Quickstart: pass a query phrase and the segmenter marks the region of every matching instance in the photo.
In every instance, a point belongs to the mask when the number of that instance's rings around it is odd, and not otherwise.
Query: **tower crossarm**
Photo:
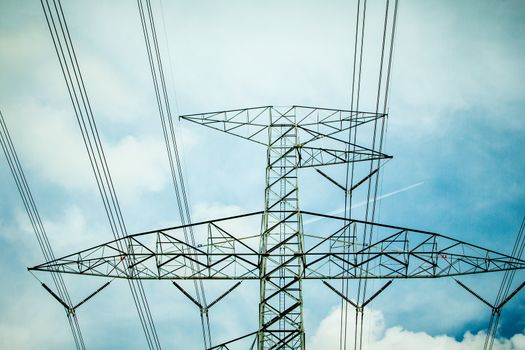
[[[371,160],[387,159],[391,158],[391,156],[369,149],[359,146],[354,147],[353,149],[347,150],[328,149],[298,145],[296,147],[298,154],[298,167],[302,168],[341,164],[352,162],[370,161]]]
[[[309,212],[302,212],[305,221],[305,238],[306,274],[305,279],[316,277],[338,279],[365,278],[434,278],[470,274],[521,269],[525,269],[525,261],[516,259],[508,255],[436,233],[383,224]],[[334,220],[343,223],[335,226],[338,228],[330,235],[320,236],[315,234],[319,225],[326,225]],[[372,239],[366,244],[353,244],[349,242],[362,242],[362,240],[354,240],[352,236],[368,232]]]
[[[362,111],[356,111],[336,109],[304,106],[296,106],[298,105],[292,107],[297,115],[298,121],[297,119],[298,124],[305,127],[314,128],[318,130],[321,126],[331,131],[325,132],[325,134],[346,130],[350,127],[358,126],[387,116],[387,114]]]
[[[386,117],[386,115],[378,115],[375,117],[361,120],[359,119],[353,123],[347,123],[336,126],[312,125],[313,126],[299,124],[297,127],[302,141],[305,145],[322,139],[326,140],[347,146],[355,146],[350,142],[348,141],[349,135],[355,132],[359,127],[364,128],[366,124],[380,119]]]
[[[302,279],[402,278],[433,278],[521,269],[525,269],[525,261],[449,237],[435,233],[302,211],[304,223],[305,252],[268,252],[275,261],[282,261],[283,269],[292,259],[301,258],[304,268]],[[218,279],[257,280],[266,276],[260,274],[260,263],[262,255],[257,250],[261,235],[235,232],[230,228],[254,226],[256,232],[256,223],[261,219],[262,211],[248,214],[193,224],[196,231],[208,235],[195,246],[184,243],[182,226],[136,234],[106,243],[30,268],[32,270],[132,279],[166,279],[171,280],[194,279]],[[353,245],[348,249],[349,240],[343,232],[360,232],[366,229],[371,230],[373,238],[370,245]],[[319,225],[330,226],[335,223],[337,228],[334,232],[320,234]],[[195,269],[189,269],[189,261],[194,261]],[[132,249],[122,251],[119,243]],[[272,274],[269,268],[265,273]]]
[[[346,144],[349,130],[357,128],[364,125],[387,117],[386,114],[378,113],[300,106],[289,106],[283,107],[269,106],[256,107],[183,115],[179,118],[258,143],[268,147],[268,135],[265,131],[268,127],[281,126],[286,126],[297,129],[299,139],[305,144],[324,138],[342,142]]]
[[[242,138],[251,141],[261,144],[266,146],[267,140],[267,133],[263,132],[269,127],[269,117],[272,106],[257,107],[229,110],[214,112],[184,115],[179,118],[185,120],[198,124]]]

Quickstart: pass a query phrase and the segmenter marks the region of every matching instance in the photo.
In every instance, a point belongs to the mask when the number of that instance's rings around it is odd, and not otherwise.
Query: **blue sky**
[[[400,4],[385,152],[394,155],[382,174],[381,193],[386,194],[416,184],[421,185],[381,200],[377,221],[438,232],[509,254],[525,209],[525,119],[523,112],[525,105],[525,7],[521,1],[404,1]],[[348,109],[351,73],[353,4],[344,1],[154,2],[171,93],[180,114],[262,105],[310,105]],[[1,1],[0,6],[0,106],[9,128],[57,257],[109,240],[110,234],[39,2]],[[64,1],[64,8],[115,183],[129,232],[138,232],[177,224],[178,218],[147,64],[136,3],[124,1]],[[25,269],[43,261],[6,163],[0,157],[0,270],[3,282],[0,286],[0,348],[39,348],[68,349],[74,346],[61,306],[49,296]],[[428,349],[474,349],[483,335],[469,337],[486,327],[490,311],[448,279],[395,282],[372,306],[368,323],[369,349],[396,348],[396,339],[405,339],[405,347],[426,344]],[[259,210],[263,202],[265,150],[259,147],[180,122],[179,133],[194,220]],[[145,344],[126,284],[117,281],[77,312],[89,348],[145,348]],[[197,310],[167,281],[145,284],[164,348],[201,348]],[[211,310],[214,338],[219,342],[256,329],[257,284],[247,285]],[[330,332],[334,329],[338,299],[320,283],[305,283],[305,318],[309,348],[332,348]],[[525,293],[521,292],[503,311],[500,349],[525,349]],[[328,196],[331,187],[313,173],[304,173],[305,182],[313,185],[305,195],[305,208],[313,203],[318,192],[326,193],[316,203],[323,211],[336,211],[343,203]],[[496,295],[501,275],[495,274],[461,279],[491,299]],[[80,300],[105,280],[67,277],[73,299]],[[209,286],[211,296],[227,285]],[[524,272],[516,274],[516,285],[525,278]],[[47,282],[50,277],[39,273],[38,277]]]

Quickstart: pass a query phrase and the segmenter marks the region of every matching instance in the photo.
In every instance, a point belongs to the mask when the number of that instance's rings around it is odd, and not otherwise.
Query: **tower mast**
[[[284,115],[276,115],[270,110],[270,123],[268,129],[268,141],[264,209],[261,237],[260,254],[261,263],[260,274],[260,288],[258,349],[304,349],[304,328],[302,312],[302,277],[303,266],[301,256],[304,250],[302,222],[299,208],[297,175],[298,163],[296,148],[298,139],[294,108]]]

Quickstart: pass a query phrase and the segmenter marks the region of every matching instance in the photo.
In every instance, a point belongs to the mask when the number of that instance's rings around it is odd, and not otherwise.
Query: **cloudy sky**
[[[509,254],[525,210],[525,85],[525,4],[520,1],[400,1],[385,152],[394,156],[381,175],[381,194],[397,193],[380,200],[377,221],[442,233]],[[172,101],[179,114],[264,105],[307,105],[349,109],[355,3],[348,1],[153,1]],[[0,1],[0,105],[57,257],[112,239],[39,1],[4,1]],[[179,220],[158,118],[137,7],[134,1],[64,1],[63,5],[129,232],[137,232],[175,225]],[[73,342],[62,307],[50,297],[26,268],[44,261],[3,155],[0,164],[0,347],[8,349],[71,349]],[[431,349],[479,349],[491,312],[449,279],[395,282],[371,305],[366,322],[367,349]],[[179,122],[178,131],[194,220],[259,210],[263,202],[265,149],[195,126]],[[117,348],[144,349],[146,344],[125,282],[116,281],[77,312],[88,348],[105,349]],[[201,348],[200,325],[197,310],[168,281],[145,283],[161,342],[165,348]],[[308,348],[336,349],[339,299],[320,283],[305,283],[305,317]],[[256,329],[257,284],[247,284],[211,310],[214,340],[223,341]],[[525,349],[525,292],[521,292],[503,311],[496,349]],[[461,278],[489,299],[496,297],[501,274]],[[80,300],[103,283],[104,279],[71,277],[66,278],[73,300]],[[324,179],[305,173],[312,194],[331,187]],[[326,212],[339,210],[343,202],[322,196],[318,204]],[[216,295],[228,285],[210,285],[210,296]],[[370,33],[373,38],[374,18],[375,5],[370,5]],[[315,201],[315,195],[306,195],[304,207]],[[524,272],[516,274],[515,286],[525,279]],[[40,273],[36,277],[49,284],[50,276]]]

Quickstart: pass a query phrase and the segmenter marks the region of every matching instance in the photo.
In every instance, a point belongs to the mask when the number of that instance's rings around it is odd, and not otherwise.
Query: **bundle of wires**
[[[111,230],[115,239],[127,237],[127,231],[104,152],[85,86],[60,0],[40,0],[64,78],[85,147],[89,157],[91,167],[100,193]],[[149,349],[160,349],[161,347],[143,286],[141,280],[127,279]],[[118,241],[119,249],[124,253],[128,252],[132,260],[132,243],[123,248],[121,241]],[[134,266],[132,261],[129,261],[130,266]]]
[[[3,116],[0,111],[0,143],[4,153],[25,209],[46,262],[55,260],[54,254],[34,199],[13,143]],[[76,314],[73,309],[71,299],[68,290],[61,274],[53,271],[51,275],[58,295],[65,309],[68,320],[73,336],[75,344],[77,349],[85,349],[85,346],[81,331]],[[46,289],[49,287],[43,285]]]
[[[159,47],[157,32],[150,0],[137,0],[142,30],[145,42],[147,55],[154,87],[157,105],[169,163],[171,175],[179,211],[179,215],[183,229],[184,236],[186,243],[196,246],[193,230],[191,225],[191,219],[190,208],[181,163],[181,157],[178,148],[174,124],[172,116],[168,92],[166,86],[163,64]],[[209,319],[207,311],[208,309],[204,287],[202,280],[193,280],[197,304],[200,305],[200,313],[203,337],[205,348],[211,347],[211,332]],[[189,258],[189,264],[192,271],[196,271],[193,261]]]
[[[387,0],[385,6],[377,88],[375,113],[386,114],[388,106],[388,97],[391,78],[391,72],[398,7],[398,0],[393,0],[393,5]],[[366,33],[367,11],[367,0],[358,0],[357,4],[351,89],[350,110],[359,111],[363,70],[364,45]],[[366,178],[367,190],[367,199],[364,220],[372,223],[376,214],[376,201],[379,184],[379,170],[382,166],[381,159],[370,162],[369,174]],[[367,289],[368,281],[359,279],[356,300],[354,339],[354,350],[362,349],[363,343],[363,332],[364,310],[362,306],[370,301],[367,297]],[[341,301],[339,343],[340,349],[347,349],[348,340],[348,327],[349,297],[349,279],[341,282],[342,293],[345,297]],[[366,245],[372,242],[373,233],[371,225],[364,225],[359,242],[358,241],[357,232],[347,234],[346,252],[350,253],[350,249],[356,249],[359,243]],[[386,117],[374,122],[372,149],[382,152],[387,119]],[[346,170],[345,188],[353,188],[355,181],[355,163],[348,163]],[[345,191],[345,218],[352,218],[352,191]],[[350,127],[348,137],[349,143],[357,144],[357,128]],[[355,263],[362,264],[365,256],[361,255],[361,261]],[[370,267],[368,261],[365,265],[365,271]]]

